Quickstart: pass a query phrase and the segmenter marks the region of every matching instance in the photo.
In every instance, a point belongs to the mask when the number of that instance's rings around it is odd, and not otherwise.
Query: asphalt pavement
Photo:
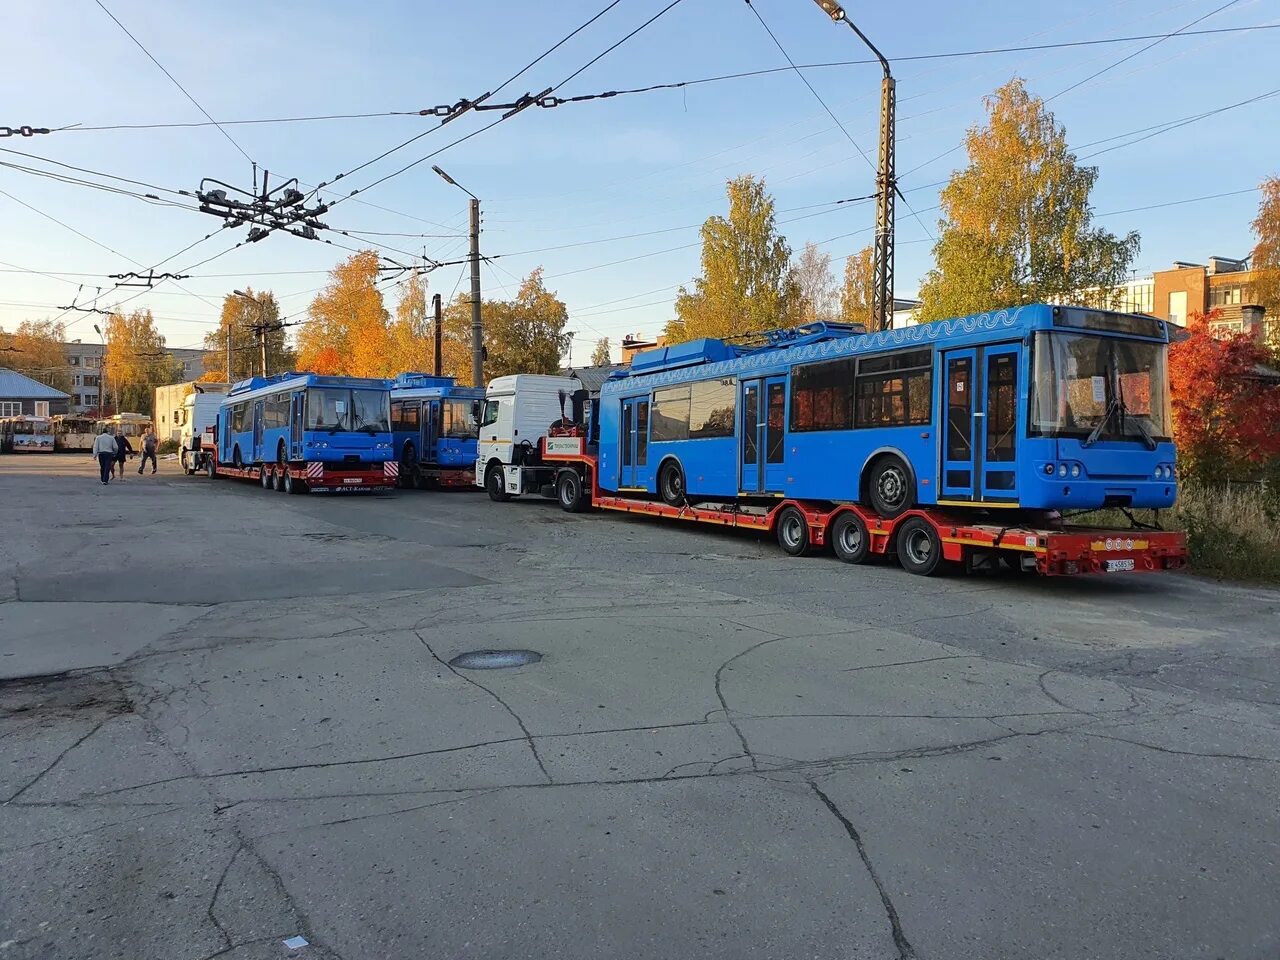
[[[182,477],[174,465],[103,488],[88,457],[4,458],[0,471],[0,960],[259,960],[263,958],[812,958],[1274,960],[1280,953],[1280,592],[1175,574],[1041,580],[1010,574],[920,579],[886,562],[851,568],[827,556],[787,558],[769,538],[606,514],[567,515],[547,500],[492,504],[482,492],[407,492],[371,497],[288,496],[238,482]],[[541,657],[519,667],[479,670],[453,663],[460,654],[524,649]]]

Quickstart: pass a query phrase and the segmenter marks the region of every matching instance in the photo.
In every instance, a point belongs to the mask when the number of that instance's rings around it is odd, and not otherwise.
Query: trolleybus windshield
[[[442,411],[442,436],[454,439],[477,439],[479,434],[479,425],[477,419],[479,401],[466,399],[444,401]]]
[[[383,391],[368,389],[352,389],[352,429],[358,432],[379,433],[389,432],[389,394]]]
[[[1144,442],[1168,440],[1170,435],[1167,370],[1167,344],[1053,331],[1037,333],[1034,345],[1031,432],[1041,435]]]

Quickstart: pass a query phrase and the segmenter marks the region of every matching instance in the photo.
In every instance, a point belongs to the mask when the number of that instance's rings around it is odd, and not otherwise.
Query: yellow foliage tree
[[[103,366],[108,388],[118,410],[145,412],[152,410],[155,387],[179,381],[182,374],[181,363],[164,351],[166,340],[155,328],[153,316],[148,308],[128,314],[114,313],[108,316],[105,329],[106,349]]]
[[[72,383],[62,345],[65,339],[65,330],[62,324],[49,320],[37,321],[27,320],[21,322],[13,334],[0,330],[0,365],[16,371],[38,381],[68,393],[72,392]]]
[[[1022,80],[1015,78],[986,98],[987,125],[970,129],[966,137],[969,166],[955,173],[941,195],[940,236],[934,248],[935,268],[928,273],[920,289],[920,320],[932,320],[1036,301],[1085,298],[1106,303],[1126,276],[1140,245],[1136,231],[1121,239],[1093,224],[1089,197],[1098,175],[1095,167],[1080,166],[1067,144],[1065,132],[1041,99],[1028,93]]]
[[[681,286],[675,303],[676,317],[667,323],[664,335],[668,344],[706,337],[719,338],[784,326],[793,321],[799,298],[795,279],[789,268],[791,252],[786,240],[776,231],[773,199],[766,193],[764,181],[747,174],[727,182],[728,217],[712,216],[702,226],[702,276],[695,280],[692,291]]]
[[[207,333],[204,339],[204,373],[200,379],[206,381],[223,381],[227,379],[227,336],[231,336],[230,381],[235,382],[261,373],[261,347],[259,338],[253,327],[259,323],[274,325],[280,320],[279,302],[271,291],[256,292],[250,287],[245,287],[250,300],[230,292],[224,297],[218,330]],[[272,374],[288,371],[294,367],[295,357],[288,345],[285,328],[269,330],[266,335],[268,368]]]
[[[1280,176],[1271,176],[1261,184],[1262,197],[1257,217],[1251,225],[1258,241],[1252,252],[1251,266],[1254,271],[1250,298],[1265,308],[1266,342],[1273,352],[1280,353]]]
[[[388,357],[390,376],[402,372],[430,372],[434,361],[433,320],[428,314],[427,282],[424,276],[415,271],[401,286],[395,317],[388,330]]]
[[[840,298],[841,321],[852,324],[860,324],[869,329],[871,328],[874,284],[874,264],[872,247],[868,246],[846,259],[843,282]]]
[[[371,249],[356,254],[334,267],[328,286],[311,302],[308,322],[301,327],[297,339],[297,363],[303,370],[354,376],[383,377],[392,372],[393,361],[389,358],[388,317],[381,292],[376,285],[378,277],[378,255]]]

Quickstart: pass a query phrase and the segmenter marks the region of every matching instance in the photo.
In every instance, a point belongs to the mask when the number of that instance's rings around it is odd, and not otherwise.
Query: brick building
[[[1215,332],[1230,333],[1248,332],[1260,337],[1263,333],[1265,323],[1280,321],[1280,317],[1267,316],[1261,306],[1253,302],[1251,292],[1252,273],[1246,260],[1213,256],[1204,264],[1177,261],[1171,269],[1153,272],[1153,314],[1172,323],[1185,326],[1190,315],[1218,310],[1222,315],[1211,324]]]

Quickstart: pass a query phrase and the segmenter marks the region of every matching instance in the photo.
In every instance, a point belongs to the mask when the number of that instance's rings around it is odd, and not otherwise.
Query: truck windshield
[[[484,403],[482,419],[480,426],[488,426],[496,422],[498,416],[500,401],[496,400],[486,400]]]
[[[1147,443],[1169,439],[1167,344],[1080,334],[1042,332],[1035,335],[1030,425],[1032,434],[1111,440],[1130,440]]]
[[[474,439],[478,437],[479,425],[476,420],[480,401],[472,400],[447,400],[443,402],[442,417],[442,436],[455,439]]]
[[[389,432],[389,394],[375,389],[353,389],[352,394],[352,430],[359,432]]]

